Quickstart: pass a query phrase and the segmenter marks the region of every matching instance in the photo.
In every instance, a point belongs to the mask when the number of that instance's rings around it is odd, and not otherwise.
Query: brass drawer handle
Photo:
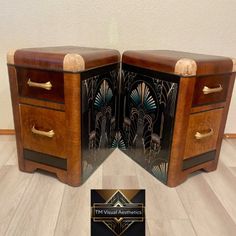
[[[219,84],[219,87],[215,88],[210,88],[206,86],[204,86],[203,90],[202,90],[204,94],[207,94],[221,92],[223,90],[223,86],[222,88],[221,84]]]
[[[52,86],[51,82],[49,81],[45,83],[41,83],[33,82],[29,79],[27,83],[30,87],[35,87],[42,88],[47,90],[51,90]]]
[[[54,131],[53,130],[47,131],[49,132],[37,130],[34,125],[31,130],[32,132],[33,133],[38,135],[45,136],[51,138],[55,135]]]
[[[203,133],[197,132],[195,134],[195,138],[199,140],[200,139],[201,139],[212,136],[214,133],[213,129],[211,127],[210,132],[202,134]]]

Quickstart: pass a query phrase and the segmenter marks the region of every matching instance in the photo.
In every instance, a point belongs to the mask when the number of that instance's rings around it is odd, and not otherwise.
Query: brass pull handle
[[[34,125],[31,130],[32,132],[33,133],[38,135],[45,136],[51,138],[55,135],[54,131],[53,130],[47,131],[49,132],[37,130]]]
[[[199,140],[200,139],[206,138],[212,136],[214,133],[213,129],[211,127],[210,132],[202,134],[203,133],[197,132],[195,134],[195,138]]]
[[[41,83],[33,82],[29,79],[27,83],[30,87],[35,87],[42,88],[47,90],[51,90],[52,86],[51,82],[49,81],[45,83]]]
[[[215,88],[210,88],[206,86],[204,86],[203,90],[202,90],[204,94],[207,94],[221,92],[223,90],[223,86],[222,88],[221,84],[219,84],[219,87]]]

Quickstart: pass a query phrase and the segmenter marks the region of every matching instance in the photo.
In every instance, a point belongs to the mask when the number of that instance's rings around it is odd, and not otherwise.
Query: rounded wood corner
[[[176,62],[175,69],[175,74],[177,74],[181,76],[195,76],[197,71],[197,66],[196,62],[192,59],[186,58],[182,58]]]
[[[232,72],[236,72],[236,58],[231,58],[233,64],[232,71]]]
[[[7,64],[15,65],[14,64],[14,58],[16,50],[17,49],[12,49],[8,51],[7,56]]]
[[[76,72],[83,71],[85,68],[85,62],[82,56],[78,54],[73,53],[69,53],[65,55],[63,62],[63,70],[65,71],[72,72]]]

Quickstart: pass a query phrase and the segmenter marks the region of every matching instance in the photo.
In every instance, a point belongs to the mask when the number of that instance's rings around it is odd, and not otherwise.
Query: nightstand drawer
[[[21,120],[21,124],[23,143],[23,147],[27,149],[32,150],[39,152],[44,153],[62,158],[66,158],[65,145],[66,130],[65,129],[65,113],[63,112],[41,108],[31,106],[27,105],[20,105]]]
[[[219,131],[221,121],[223,112],[223,109],[215,109],[217,110],[212,110],[204,112],[194,114],[190,115],[189,123],[187,133],[185,151],[184,155],[184,159],[185,159],[216,149],[216,147]]]
[[[226,98],[230,76],[231,75],[213,75],[211,76],[205,76],[199,77],[196,81],[196,83],[193,97],[193,101],[192,106],[199,106],[205,104],[209,104],[219,102],[223,102],[227,99]]]
[[[64,84],[63,73],[59,72],[50,71],[25,68],[17,68],[17,77],[18,83],[19,95],[23,97],[27,97],[51,101],[53,102],[64,103]]]

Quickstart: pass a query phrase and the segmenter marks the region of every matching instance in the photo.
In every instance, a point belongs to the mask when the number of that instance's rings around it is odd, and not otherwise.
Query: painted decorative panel
[[[163,80],[161,76],[155,76],[155,77],[127,70],[122,70],[122,76],[123,80],[122,87],[123,94],[121,98],[120,125],[119,142],[119,146],[129,156],[162,182],[166,183],[167,179],[168,164],[169,160],[174,120],[178,87],[178,83],[173,81]]]
[[[117,84],[118,77],[118,73],[117,69],[116,69],[93,76],[89,77],[82,81],[82,128],[82,154],[83,176],[83,180],[87,179],[92,172],[105,160],[113,150],[112,145],[116,135],[117,113],[116,114],[117,105],[116,107],[117,102],[118,82]]]

